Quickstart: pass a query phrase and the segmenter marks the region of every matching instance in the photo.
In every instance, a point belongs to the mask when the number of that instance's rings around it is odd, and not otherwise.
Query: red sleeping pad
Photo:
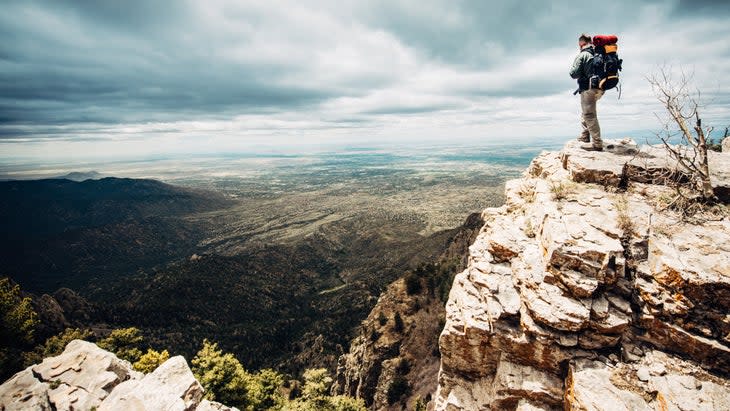
[[[594,35],[592,41],[594,46],[598,47],[617,43],[618,39],[616,35],[596,35],[595,37]]]

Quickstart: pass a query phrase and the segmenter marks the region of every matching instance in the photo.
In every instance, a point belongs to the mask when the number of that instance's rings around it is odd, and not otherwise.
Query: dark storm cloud
[[[674,12],[675,17],[692,16],[711,16],[715,17],[722,16],[726,16],[730,15],[730,1],[722,0],[679,0]]]
[[[223,121],[241,116],[254,116],[251,128],[290,127],[281,123],[292,120],[294,127],[317,129],[323,127],[378,126],[379,116],[459,111],[500,99],[531,99],[571,92],[573,85],[566,73],[579,32],[628,32],[642,26],[656,14],[660,28],[686,17],[720,18],[727,15],[730,2],[618,0],[590,17],[590,6],[577,6],[576,2],[452,0],[298,1],[273,4],[266,1],[80,0],[4,1],[0,26],[0,138],[70,138],[69,125],[78,130],[79,138],[118,125],[196,121]],[[714,48],[717,55],[727,56],[730,50]],[[637,67],[645,52],[630,63]]]
[[[178,2],[50,1],[10,3],[0,19],[0,32],[5,40],[0,45],[0,121],[4,124],[31,123],[60,124],[78,122],[94,122],[109,123],[162,120],[179,120],[178,116],[222,116],[269,107],[296,107],[321,101],[339,93],[334,89],[277,83],[277,77],[285,75],[296,68],[275,64],[218,62],[208,56],[216,44],[186,40],[186,29],[194,28],[192,17],[182,12]]]

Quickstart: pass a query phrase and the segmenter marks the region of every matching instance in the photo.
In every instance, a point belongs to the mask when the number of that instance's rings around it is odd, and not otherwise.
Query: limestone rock
[[[727,381],[706,373],[686,361],[670,357],[658,351],[650,351],[636,368],[621,363],[616,367],[608,367],[600,362],[581,360],[571,366],[566,381],[566,409],[579,410],[707,410],[728,409],[730,398],[730,385]],[[663,375],[657,375],[651,370],[663,367]]]
[[[134,371],[129,363],[89,342],[76,340],[69,343],[61,355],[44,359],[42,363],[30,367],[16,374],[0,386],[0,410],[55,410],[62,411],[98,409],[105,410],[237,410],[215,402],[201,401],[205,391],[194,377],[184,358],[180,356],[172,357],[147,376]]]
[[[203,388],[193,375],[185,360],[182,356],[176,356],[167,360],[151,373],[146,375],[142,378],[128,381],[121,384],[100,404],[98,411],[107,411],[124,409],[129,410],[191,410],[195,409],[202,399],[204,392]]]
[[[446,308],[446,323],[440,337],[441,366],[435,405],[436,410],[538,409],[683,409],[725,409],[730,389],[727,379],[706,373],[725,375],[730,366],[730,223],[728,216],[696,226],[682,221],[678,215],[658,209],[655,201],[671,189],[661,185],[661,174],[671,171],[674,163],[657,147],[639,147],[630,140],[607,141],[604,153],[581,150],[577,142],[568,142],[560,153],[543,153],[536,157],[522,178],[506,183],[506,206],[483,211],[486,224],[469,249],[468,267],[455,278]],[[723,182],[730,165],[730,156],[711,154],[711,178]],[[685,390],[700,390],[709,380],[706,398]],[[682,374],[688,369],[695,370],[687,379]],[[683,395],[691,399],[685,404],[680,401]]]
[[[725,153],[730,153],[730,137],[727,137],[722,140],[722,152]]]
[[[50,401],[59,409],[66,409],[77,408],[86,409],[97,406],[117,385],[131,378],[138,378],[140,374],[132,369],[129,363],[119,359],[113,354],[101,349],[93,343],[80,340],[75,340],[68,344],[63,353],[57,357],[47,358],[40,364],[32,367],[32,371],[42,381],[51,383],[58,386],[49,391]]]
[[[36,411],[48,411],[56,409],[51,403],[48,394],[50,387],[47,383],[42,382],[35,378],[31,369],[27,368],[13,376],[0,387],[0,409],[11,411],[33,410]]]
[[[538,404],[547,404],[555,406],[562,404],[562,381],[556,376],[531,367],[514,363],[504,357],[500,362],[495,374],[493,385],[494,394],[493,407],[506,408],[522,399],[531,400]]]
[[[651,411],[655,409],[648,405],[640,394],[636,392],[619,388],[611,380],[612,371],[599,362],[587,361],[580,361],[575,368],[571,367],[566,382],[566,391],[565,410],[583,410],[592,411],[605,410],[628,411],[641,410]]]

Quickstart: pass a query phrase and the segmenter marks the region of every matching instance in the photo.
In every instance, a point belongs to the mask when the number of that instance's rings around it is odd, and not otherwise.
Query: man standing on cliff
[[[585,143],[593,143],[580,146],[584,149],[592,151],[603,151],[603,146],[600,133],[600,128],[597,116],[596,103],[602,96],[605,91],[589,87],[590,69],[590,64],[594,53],[591,36],[583,33],[579,38],[578,43],[580,51],[576,57],[570,71],[570,76],[578,81],[578,91],[580,95],[582,114],[582,132],[578,140]]]

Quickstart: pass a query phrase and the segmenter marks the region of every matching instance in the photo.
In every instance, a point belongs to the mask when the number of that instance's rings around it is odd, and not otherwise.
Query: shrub
[[[160,365],[169,359],[170,356],[167,350],[163,350],[162,352],[159,352],[150,348],[145,354],[141,356],[139,360],[133,364],[133,368],[138,371],[145,373],[149,373],[153,371]]]
[[[380,311],[378,317],[378,321],[380,325],[380,326],[384,326],[387,322],[387,318],[382,311]]]
[[[130,327],[130,328],[118,329],[113,330],[107,337],[97,342],[97,345],[101,348],[114,353],[120,358],[133,363],[137,362],[143,354],[140,348],[143,339],[138,328]]]
[[[413,273],[409,273],[405,276],[406,291],[408,295],[413,295],[419,293],[421,290],[421,281],[419,276]]]
[[[85,340],[89,340],[94,334],[89,330],[83,330],[76,328],[68,328],[57,335],[49,337],[44,343],[45,344],[36,346],[33,351],[25,353],[24,356],[25,365],[27,366],[41,362],[43,358],[56,356],[62,353],[68,343],[76,339]]]
[[[238,360],[230,353],[223,354],[216,343],[212,343],[205,339],[202,347],[191,361],[193,374],[206,390],[205,398],[217,401],[230,406],[244,408],[248,405],[247,398],[247,388],[250,377]]]
[[[5,277],[0,279],[0,343],[4,347],[12,346],[18,343],[32,343],[34,329],[38,322],[37,315],[32,307],[30,297],[20,298],[20,286],[17,284],[12,284],[9,278]]]
[[[33,342],[33,333],[38,322],[37,315],[33,309],[29,297],[21,298],[19,285],[12,283],[8,277],[0,278],[0,381],[3,381],[22,368],[23,362],[22,351],[30,347]]]
[[[357,399],[345,396],[329,396],[327,394],[333,381],[326,369],[309,369],[304,372],[304,383],[301,397],[284,403],[281,409],[287,411],[366,411],[365,405],[363,399]]]
[[[394,331],[401,333],[404,331],[404,324],[402,319],[399,313],[397,311],[394,316]]]
[[[247,389],[248,393],[248,398],[249,408],[256,410],[264,410],[273,408],[282,403],[284,399],[281,393],[281,388],[284,383],[284,377],[277,372],[271,369],[264,369],[251,376]]]

